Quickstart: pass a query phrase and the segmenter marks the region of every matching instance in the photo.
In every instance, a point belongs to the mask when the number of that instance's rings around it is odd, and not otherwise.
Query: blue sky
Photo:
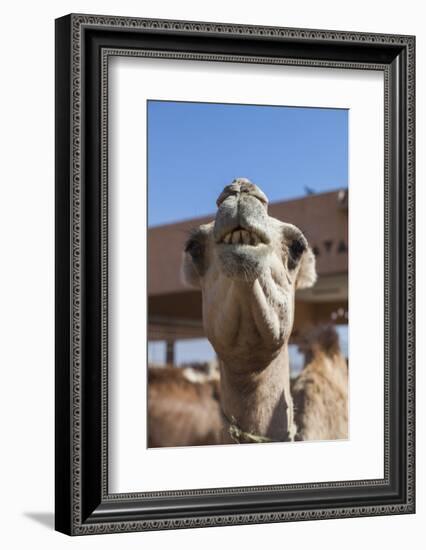
[[[318,192],[322,192],[348,186],[348,111],[341,109],[326,109],[160,101],[148,101],[148,221],[150,226],[154,226],[200,216],[214,212],[216,199],[223,187],[237,177],[248,177],[265,191],[271,202],[304,196],[306,186]]]
[[[237,177],[247,177],[260,186],[271,202],[305,196],[307,187],[318,193],[348,186],[348,111],[340,109],[303,108],[162,101],[148,101],[148,225],[155,226],[214,213],[216,199],[223,187]],[[176,342],[176,364],[192,361],[209,361],[215,356],[207,339]],[[150,342],[148,348],[149,362],[165,362],[165,342]],[[290,351],[292,367],[297,371],[302,365],[302,357],[292,345]],[[341,327],[342,348],[347,351],[347,328]]]

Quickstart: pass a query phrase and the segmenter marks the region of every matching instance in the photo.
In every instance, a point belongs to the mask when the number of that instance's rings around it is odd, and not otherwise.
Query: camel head
[[[218,209],[214,221],[194,229],[186,243],[183,262],[183,275],[187,283],[202,290],[203,321],[206,334],[220,359],[235,366],[240,370],[261,368],[269,363],[287,343],[293,326],[294,310],[294,298],[296,289],[312,286],[316,280],[315,259],[302,232],[295,226],[278,220],[268,215],[268,199],[259,187],[244,178],[238,178],[224,188],[217,200]]]

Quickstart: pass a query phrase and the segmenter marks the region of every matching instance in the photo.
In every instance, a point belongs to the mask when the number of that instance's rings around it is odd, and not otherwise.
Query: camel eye
[[[306,248],[304,244],[301,240],[293,240],[290,246],[290,251],[293,257],[295,258],[299,258]]]
[[[289,246],[288,269],[294,269],[303,253],[306,249],[306,246],[301,239],[293,240]]]
[[[207,267],[207,260],[205,252],[206,244],[206,237],[203,232],[198,230],[194,230],[190,235],[188,239],[185,244],[184,250],[190,257],[190,261],[188,257],[188,260],[191,265],[196,271],[199,277],[205,274]]]
[[[194,260],[200,259],[202,255],[203,251],[201,243],[194,239],[190,239],[187,243],[185,247],[185,252],[188,252]]]

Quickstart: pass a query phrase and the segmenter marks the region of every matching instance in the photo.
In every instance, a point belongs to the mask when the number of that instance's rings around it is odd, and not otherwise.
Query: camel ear
[[[312,287],[315,283],[317,279],[317,275],[315,263],[315,257],[310,247],[308,247],[303,253],[300,261],[300,265],[296,281],[296,288],[300,289]]]
[[[181,279],[184,284],[191,287],[200,288],[200,277],[195,265],[191,256],[188,252],[183,252],[182,258],[181,271]]]

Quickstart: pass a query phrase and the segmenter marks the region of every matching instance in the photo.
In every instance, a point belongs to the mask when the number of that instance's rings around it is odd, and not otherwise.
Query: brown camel
[[[148,447],[169,447],[184,446],[211,445],[220,443],[222,435],[222,421],[218,396],[218,380],[210,380],[199,382],[188,381],[188,370],[169,367],[159,368],[149,367],[148,372]]]
[[[318,327],[308,332],[302,340],[299,347],[305,355],[305,367],[292,386],[292,390],[295,412],[295,420],[297,427],[297,440],[325,440],[346,439],[348,435],[348,370],[346,361],[340,350],[338,335],[333,326],[328,325]]]
[[[224,188],[217,201],[218,208],[215,220],[194,230],[186,243],[183,264],[184,278],[188,283],[201,289],[202,295],[203,321],[205,332],[218,357],[220,369],[220,397],[224,426],[222,442],[250,442],[293,441],[296,433],[290,387],[288,341],[293,327],[295,294],[296,289],[312,286],[316,280],[315,259],[302,232],[295,226],[270,217],[267,212],[268,200],[264,193],[247,179],[239,178]]]

